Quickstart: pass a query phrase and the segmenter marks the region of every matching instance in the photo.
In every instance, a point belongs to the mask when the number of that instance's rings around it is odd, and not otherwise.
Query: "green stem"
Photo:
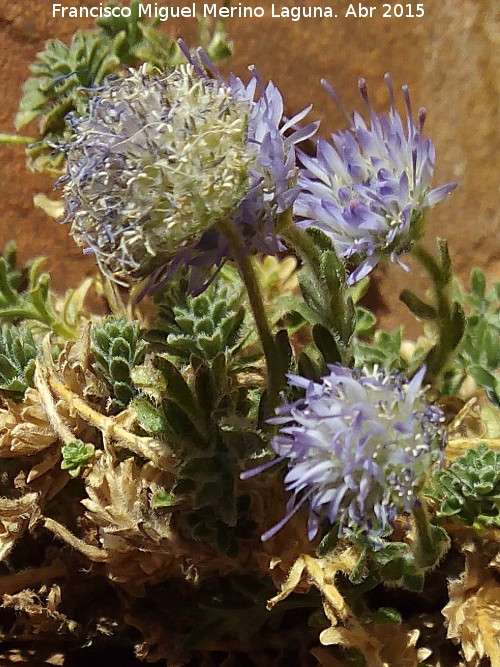
[[[290,211],[279,215],[278,230],[280,235],[299,255],[309,269],[320,300],[321,316],[326,327],[333,330],[337,340],[340,354],[345,365],[349,364],[351,356],[347,347],[348,341],[352,332],[347,330],[345,300],[344,296],[343,285],[340,280],[334,285],[328,285],[322,272],[320,251],[309,235],[295,224]]]
[[[317,280],[320,291],[323,291],[323,283],[320,268],[319,257],[319,253],[316,245],[309,235],[294,224],[291,211],[287,211],[279,215],[278,226],[278,231],[281,237],[293,247],[310,270]]]
[[[228,220],[218,223],[219,230],[228,241],[233,252],[233,257],[238,267],[242,279],[245,284],[250,304],[263,350],[267,369],[267,405],[270,413],[278,403],[280,387],[282,386],[284,378],[278,355],[265,309],[260,287],[250,257],[245,251],[244,243],[237,229]]]
[[[77,329],[72,327],[68,327],[61,318],[58,318],[49,325],[56,334],[65,339],[70,340],[77,340]]]
[[[439,551],[432,536],[430,521],[426,506],[423,500],[418,500],[413,509],[413,513],[416,536],[416,542],[413,550],[417,567],[424,568],[429,567],[435,564],[439,556]]]
[[[16,145],[20,145],[24,146],[35,143],[36,139],[32,137],[27,137],[19,135],[13,135],[0,133],[0,144]]]
[[[432,280],[437,314],[437,323],[439,342],[434,354],[428,365],[425,381],[432,384],[446,368],[450,360],[451,355],[456,347],[453,329],[452,306],[449,291],[449,281],[444,279],[442,268],[433,256],[424,248],[420,245],[415,245],[411,253],[427,272]]]

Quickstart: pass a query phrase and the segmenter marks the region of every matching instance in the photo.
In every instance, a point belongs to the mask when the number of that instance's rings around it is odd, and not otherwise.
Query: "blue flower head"
[[[247,130],[250,108],[249,102],[235,100],[228,86],[207,78],[200,78],[192,66],[187,64],[165,73],[144,66],[118,79],[108,79],[102,87],[92,92],[87,115],[73,119],[74,139],[67,147],[67,174],[63,179],[67,218],[72,223],[71,232],[77,242],[95,255],[101,270],[113,280],[125,284],[143,278],[156,268],[175,257],[179,250],[191,246],[210,226],[231,213],[248,190],[248,171],[253,160],[247,149]]]
[[[297,181],[298,175],[295,146],[314,135],[320,122],[313,122],[299,128],[298,124],[310,111],[312,104],[287,120],[284,115],[283,98],[278,88],[271,82],[264,84],[253,66],[249,67],[251,75],[247,85],[232,73],[226,81],[201,49],[193,56],[181,42],[186,57],[202,78],[207,78],[207,70],[213,74],[220,85],[227,86],[234,100],[249,107],[246,141],[247,153],[251,156],[246,191],[235,206],[228,217],[241,235],[247,252],[257,252],[272,255],[283,249],[276,232],[276,216],[292,207],[300,191]],[[179,265],[189,265],[191,269],[191,291],[199,291],[203,288],[207,275],[214,267],[219,266],[232,255],[228,241],[213,226],[193,245],[184,252],[179,253],[173,262],[162,267],[151,279],[148,291],[154,291],[168,280]]]
[[[408,87],[402,86],[407,110],[406,123],[395,109],[393,86],[390,77],[386,75],[391,104],[388,115],[377,115],[370,104],[365,80],[360,78],[359,89],[368,109],[370,121],[368,125],[357,111],[349,118],[350,130],[338,132],[332,135],[332,144],[323,139],[318,140],[316,156],[299,155],[304,167],[299,182],[302,191],[295,204],[295,213],[303,218],[300,226],[318,228],[330,237],[339,256],[357,266],[347,280],[352,285],[368,274],[384,256],[406,269],[399,259],[399,255],[408,249],[422,234],[422,213],[441,200],[456,187],[456,183],[449,183],[434,189],[430,189],[435,160],[435,150],[432,140],[422,138],[426,112],[422,107],[418,112],[418,122],[414,121]],[[332,88],[323,82],[330,94],[342,106]]]
[[[181,265],[192,265],[200,280],[231,253],[227,242],[217,229],[218,223],[229,221],[237,227],[243,239],[246,251],[257,250],[273,254],[280,247],[275,230],[276,216],[291,207],[298,194],[295,144],[316,132],[317,122],[299,130],[295,125],[310,109],[303,110],[288,122],[284,120],[282,95],[272,83],[263,87],[253,69],[250,83],[245,86],[239,78],[232,76],[227,81],[215,71],[213,77],[203,65],[204,53],[194,57],[186,52],[188,63],[163,73],[146,65],[121,77],[107,80],[101,88],[92,91],[87,115],[73,119],[74,139],[67,145],[67,173],[63,178],[67,220],[72,222],[71,232],[77,242],[95,255],[101,270],[113,280],[124,284],[150,277],[146,291],[153,291]]]
[[[445,437],[443,412],[423,401],[421,385],[425,371],[423,367],[410,381],[399,374],[388,374],[376,369],[371,375],[361,370],[332,365],[329,374],[317,383],[299,376],[289,375],[289,384],[305,390],[305,397],[280,407],[271,422],[281,426],[280,434],[273,439],[272,446],[277,456],[273,461],[243,474],[243,478],[250,477],[281,461],[286,461],[288,467],[284,480],[286,489],[293,492],[287,505],[285,518],[261,536],[264,541],[275,535],[303,505],[309,505],[308,536],[313,539],[323,523],[337,524],[339,536],[364,541],[376,548],[382,545],[382,537],[390,532],[397,513],[411,510],[434,464],[441,461],[441,452]]]

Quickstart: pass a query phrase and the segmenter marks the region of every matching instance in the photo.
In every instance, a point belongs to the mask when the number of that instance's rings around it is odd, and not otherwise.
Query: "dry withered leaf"
[[[30,634],[50,633],[60,635],[77,634],[80,630],[79,624],[58,610],[61,605],[61,590],[57,584],[53,584],[49,587],[43,584],[37,592],[27,589],[12,595],[4,593],[2,607],[13,609],[17,612],[26,616]]]
[[[456,411],[452,420],[447,428],[448,437],[451,439],[455,438],[480,437],[486,435],[486,427],[482,420],[477,397],[472,397],[466,402],[462,401],[457,397],[447,397],[447,403],[454,403]]]
[[[417,648],[417,643],[420,635],[420,631],[405,624],[399,626],[376,623],[372,623],[366,626],[366,630],[373,639],[380,641],[380,656],[382,667],[417,667],[431,655],[432,651],[426,648]],[[340,661],[330,653],[328,648],[317,646],[311,652],[322,667],[344,667],[345,663]],[[347,638],[343,635],[338,638]],[[355,637],[351,634],[350,639]],[[343,643],[339,641],[334,643]]]
[[[294,563],[300,555],[308,551],[311,547],[306,531],[301,529],[301,522],[305,521],[303,514],[299,513],[288,523],[270,541],[260,542],[252,550],[251,557],[264,577],[270,576],[277,588],[281,587]],[[262,533],[282,518],[287,500],[287,493],[283,485],[277,488],[274,478],[262,476],[259,480],[257,476],[244,481],[244,488],[251,498],[252,518],[257,524]],[[304,590],[308,590],[309,586],[305,582],[297,585]]]
[[[495,574],[494,569],[499,558],[498,556],[492,561],[487,549],[479,548],[475,542],[471,541],[462,547],[466,559],[465,569],[460,578],[449,583],[449,602],[442,611],[448,626],[447,637],[460,644],[464,655],[467,667],[479,667],[483,658],[488,657],[492,667],[500,667],[500,585]]]
[[[19,498],[14,499],[4,498],[0,498],[0,561],[4,559],[9,554],[15,543],[23,533],[30,521],[39,510],[38,495],[36,492],[29,492]]]
[[[38,391],[32,388],[28,388],[25,393],[24,402],[16,403],[7,399],[5,401],[7,408],[0,410],[0,457],[11,458],[34,455],[53,444],[58,439],[49,422]]]
[[[91,341],[90,336],[91,322],[87,322],[81,331],[79,339],[75,341],[68,341],[60,354],[54,371],[69,390],[85,398],[90,397],[97,399],[107,398],[109,394],[104,384],[95,374],[91,365]],[[50,362],[50,357],[45,353],[46,363]]]
[[[21,647],[8,649],[4,651],[0,651],[0,667],[7,667],[10,665],[26,665],[29,667],[63,667],[66,662],[66,655],[62,652],[49,650],[31,649],[23,646]]]
[[[186,551],[171,526],[170,514],[153,509],[150,502],[151,495],[160,490],[169,481],[167,475],[150,464],[141,467],[132,457],[116,464],[106,452],[93,468],[85,480],[88,498],[82,501],[87,509],[86,517],[99,527],[99,537],[102,547],[108,552],[107,568],[110,579],[137,587],[146,582],[152,583],[162,580],[177,558],[183,555]]]
[[[155,663],[161,660],[166,661],[170,667],[182,667],[188,663],[191,656],[182,646],[182,637],[170,629],[164,619],[160,617],[150,609],[132,605],[131,609],[125,612],[124,619],[127,625],[137,629],[140,633],[141,639],[135,646],[135,653],[138,659],[151,663]]]
[[[18,572],[14,572],[0,577],[0,596],[6,593],[13,594],[20,591],[65,575],[66,571],[66,565],[61,559],[57,558],[48,565],[40,567],[28,568]]]
[[[134,420],[128,410],[114,417],[108,417],[95,409],[58,379],[54,371],[49,366],[41,370],[47,373],[47,381],[55,395],[64,403],[71,414],[82,418],[86,424],[101,431],[105,444],[112,440],[115,447],[126,448],[148,461],[150,461],[162,470],[171,471],[177,467],[178,462],[172,450],[165,441],[149,437],[139,436],[130,431],[131,424]],[[62,440],[66,439],[62,433]]]
[[[399,626],[376,623],[369,625],[369,631],[371,635],[379,640],[382,644],[381,655],[383,661],[384,667],[417,667],[431,655],[431,650],[423,647],[417,649],[417,643],[420,635],[420,631],[405,624]]]
[[[355,647],[362,651],[368,664],[372,667],[386,667],[380,655],[382,644],[375,638],[370,635],[351,611],[335,585],[335,580],[338,574],[342,573],[347,574],[353,571],[357,561],[357,554],[353,548],[349,547],[341,551],[337,551],[326,557],[319,559],[306,555],[300,556],[293,565],[280,593],[267,602],[270,609],[297,589],[304,578],[321,593],[323,600],[323,609],[332,626],[320,632],[320,643],[327,646],[337,644],[347,647]]]

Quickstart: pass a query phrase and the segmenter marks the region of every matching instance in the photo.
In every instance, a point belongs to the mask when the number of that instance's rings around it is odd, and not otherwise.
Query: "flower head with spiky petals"
[[[243,240],[246,252],[257,252],[272,255],[283,249],[276,231],[276,216],[291,208],[300,191],[297,182],[298,173],[295,145],[313,136],[317,130],[320,122],[312,122],[299,129],[298,124],[310,111],[312,104],[289,119],[284,118],[283,98],[277,87],[271,81],[265,86],[254,67],[249,67],[252,76],[246,86],[241,79],[231,74],[226,84],[224,78],[200,48],[194,55],[180,42],[187,59],[195,68],[200,77],[207,77],[210,71],[221,84],[228,85],[235,100],[251,105],[247,129],[247,149],[254,159],[249,168],[249,179],[247,191],[229,216],[231,222],[237,229]],[[179,254],[174,262],[164,266],[152,276],[146,291],[152,292],[167,281],[179,265],[189,265],[191,269],[191,292],[200,291],[206,284],[207,275],[217,266],[233,255],[228,240],[213,226],[202,237],[196,245]]]
[[[67,216],[72,223],[71,232],[75,239],[94,253],[102,271],[115,281],[124,283],[143,278],[156,267],[172,259],[182,249],[198,241],[204,231],[220,219],[228,216],[248,190],[248,171],[253,159],[247,148],[247,129],[251,105],[245,100],[236,100],[229,87],[216,80],[199,77],[191,65],[187,64],[164,74],[145,65],[122,78],[108,80],[102,88],[92,92],[88,114],[74,120],[75,137],[67,148],[67,175],[63,177]]]
[[[305,396],[290,404],[285,404],[277,410],[277,417],[269,421],[281,426],[281,433],[273,439],[272,446],[277,456],[273,461],[243,474],[243,478],[254,475],[281,461],[287,461],[288,468],[284,481],[286,489],[293,492],[283,519],[261,537],[265,540],[275,535],[303,505],[309,504],[308,536],[313,540],[323,522],[338,525],[339,536],[364,541],[376,548],[382,545],[382,538],[389,533],[398,512],[411,510],[417,501],[418,493],[435,463],[441,460],[441,451],[445,436],[442,411],[423,401],[421,385],[425,371],[423,367],[410,381],[399,374],[388,374],[377,369],[372,374],[331,364],[330,374],[315,382],[299,376],[289,375],[289,384],[305,390]]]
[[[107,80],[102,87],[92,92],[87,116],[73,119],[74,139],[67,145],[67,173],[63,178],[67,219],[72,222],[71,232],[79,244],[95,255],[102,271],[112,279],[125,284],[150,276],[147,291],[152,291],[180,265],[192,265],[195,273],[201,274],[220,264],[230,253],[229,245],[217,225],[229,221],[237,227],[247,250],[254,249],[273,254],[279,247],[275,226],[277,215],[291,206],[298,193],[294,144],[316,132],[317,122],[299,130],[292,128],[307,113],[307,109],[286,123],[283,118],[283,100],[276,87],[270,82],[254,100],[259,79],[254,72],[247,87],[234,75],[227,82],[217,72],[211,77],[202,62],[203,53],[196,58],[186,52],[188,63],[167,72],[160,72],[145,66],[123,77]]]
[[[338,254],[356,266],[347,281],[351,285],[368,274],[384,256],[406,268],[398,258],[422,235],[421,217],[424,211],[439,202],[457,186],[454,182],[430,190],[435,161],[435,150],[432,140],[423,138],[423,130],[426,113],[422,107],[418,112],[418,123],[414,122],[408,87],[402,86],[407,109],[406,124],[395,108],[394,94],[390,76],[386,75],[391,104],[389,114],[378,116],[372,108],[364,79],[359,80],[359,89],[368,109],[370,121],[368,126],[359,113],[355,112],[352,119],[346,114],[351,125],[350,130],[332,134],[332,144],[322,139],[318,140],[316,156],[299,155],[304,168],[299,181],[302,191],[295,204],[295,213],[303,218],[300,226],[318,228],[330,237]],[[335,92],[327,83],[322,83],[343,109]]]

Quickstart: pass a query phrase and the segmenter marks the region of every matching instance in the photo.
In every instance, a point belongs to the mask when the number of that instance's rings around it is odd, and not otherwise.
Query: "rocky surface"
[[[372,18],[342,17],[349,4],[346,0],[305,0],[275,3],[276,7],[301,5],[331,6],[338,10],[339,19],[303,19],[295,22],[285,18],[271,18],[268,0],[246,0],[242,6],[267,6],[267,19],[233,18],[228,26],[235,43],[235,54],[230,65],[234,72],[244,76],[246,64],[255,63],[264,79],[271,77],[284,93],[288,114],[314,102],[313,115],[322,119],[321,133],[325,136],[346,124],[342,115],[318,83],[325,76],[338,91],[348,109],[361,108],[356,81],[361,74],[367,79],[374,106],[383,111],[388,99],[382,75],[389,70],[396,84],[409,83],[415,109],[424,104],[428,109],[427,134],[433,137],[437,150],[436,184],[458,179],[460,188],[429,215],[430,240],[434,234],[448,237],[456,270],[465,282],[473,265],[483,266],[491,277],[500,277],[499,160],[500,6],[496,0],[423,0],[424,18],[383,18],[382,2],[365,3],[377,7]],[[57,289],[72,285],[95,268],[91,259],[84,257],[68,236],[68,229],[47,218],[41,211],[32,209],[32,196],[39,191],[52,196],[52,180],[25,173],[23,149],[1,146],[0,151],[1,176],[0,181],[0,246],[12,237],[17,238],[22,259],[41,253],[50,257],[48,265]],[[28,74],[28,65],[50,36],[67,40],[77,27],[89,27],[92,21],[52,18],[50,2],[34,3],[30,0],[0,0],[0,88],[4,96],[0,108],[0,132],[11,132],[23,82]],[[387,266],[377,271],[380,311],[385,326],[392,327],[408,319],[396,296],[405,284],[417,288],[425,284],[417,268],[407,277],[397,267]],[[173,34],[193,35],[193,23],[167,21],[163,28]],[[67,0],[66,6],[91,6],[100,4],[91,0]],[[410,324],[408,333],[418,331]]]

